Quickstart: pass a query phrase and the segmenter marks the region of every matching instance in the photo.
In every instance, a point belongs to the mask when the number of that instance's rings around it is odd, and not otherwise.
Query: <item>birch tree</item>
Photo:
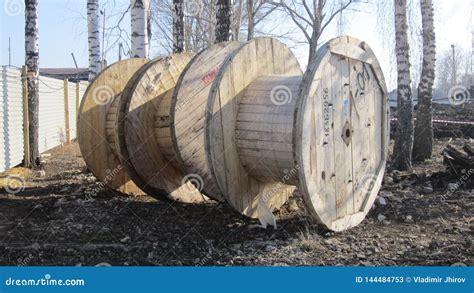
[[[131,56],[134,58],[148,58],[149,52],[148,23],[149,0],[131,0]]]
[[[413,151],[413,159],[419,161],[423,161],[431,158],[432,154],[433,140],[433,130],[432,121],[433,111],[432,106],[433,90],[433,86],[435,78],[436,52],[434,24],[434,12],[432,0],[420,0],[422,20],[423,54],[422,68],[420,81],[418,87],[418,101],[417,118],[414,133],[415,131]]]
[[[395,46],[397,66],[397,125],[394,149],[393,160],[394,167],[401,171],[412,170],[412,154],[414,134],[413,119],[413,106],[411,86],[410,68],[409,51],[409,47],[407,31],[407,0],[394,0],[395,39]]]
[[[185,49],[184,23],[185,19],[184,20],[183,0],[173,0],[173,8],[172,6],[173,12],[173,52],[177,53],[179,52],[183,52]]]
[[[99,0],[87,0],[87,11],[88,33],[88,39],[89,61],[89,83],[93,80],[100,71],[100,64],[101,60],[100,55],[100,44],[99,21]]]
[[[30,162],[26,162],[33,168],[38,167],[40,163],[39,144],[39,122],[38,118],[39,104],[39,42],[38,15],[38,0],[25,0],[25,63],[27,67],[28,77],[27,76],[28,97],[29,141]]]
[[[216,17],[215,40],[216,43],[220,42],[229,41],[231,34],[232,0],[217,0],[216,11]]]

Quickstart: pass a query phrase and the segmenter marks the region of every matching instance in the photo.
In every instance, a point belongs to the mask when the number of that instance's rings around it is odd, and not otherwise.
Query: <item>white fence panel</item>
[[[0,67],[0,173],[19,164],[23,161],[24,151],[23,110],[23,100],[21,70],[5,66]],[[66,142],[66,119],[64,89],[64,81],[62,80],[40,76],[39,81],[39,151],[42,153]],[[77,139],[77,98],[76,83],[68,82],[68,104],[69,116],[70,140]],[[79,84],[79,104],[89,84],[86,81]]]
[[[23,159],[24,154],[23,115],[23,99],[22,94],[21,71],[17,69],[4,66],[0,67],[0,173],[21,163]]]
[[[77,115],[76,110],[76,83],[70,83],[72,82],[68,83],[68,100],[69,118],[70,138],[71,140],[76,139],[76,119]]]
[[[66,142],[65,123],[64,89],[64,83],[62,80],[44,77],[40,76],[39,89],[39,151],[42,153]]]

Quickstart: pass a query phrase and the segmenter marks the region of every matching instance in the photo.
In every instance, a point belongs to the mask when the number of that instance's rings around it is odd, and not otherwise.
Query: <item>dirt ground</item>
[[[442,164],[441,150],[448,143],[448,139],[436,140],[435,157],[432,161],[416,165],[414,174],[406,174],[395,171],[386,174],[380,195],[366,219],[357,227],[341,233],[328,233],[307,218],[302,201],[297,195],[276,213],[278,228],[265,230],[257,226],[258,222],[243,217],[222,203],[188,204],[161,202],[149,197],[127,197],[103,188],[94,200],[85,200],[86,190],[96,188],[99,184],[92,175],[86,171],[77,143],[52,150],[46,160],[44,173],[37,172],[28,180],[25,190],[13,195],[0,190],[0,265],[70,265],[74,266],[107,265],[273,265],[277,266],[300,265],[361,265],[365,266],[386,265],[414,266],[419,265],[474,265],[473,241],[474,193],[472,189],[460,188],[451,193],[447,189],[446,183],[459,183],[459,179],[436,173],[446,169]],[[454,143],[462,143],[458,138]]]

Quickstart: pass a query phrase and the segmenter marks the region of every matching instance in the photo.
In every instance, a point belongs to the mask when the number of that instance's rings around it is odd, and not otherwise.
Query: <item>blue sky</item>
[[[70,54],[74,53],[78,63],[79,67],[87,67],[87,41],[86,0],[39,0],[40,42],[40,67],[75,67]],[[436,20],[437,46],[439,51],[449,50],[451,44],[455,44],[466,51],[470,51],[471,44],[472,12],[472,0],[435,0],[435,14]],[[372,4],[367,4],[361,11],[348,13],[345,17],[347,21],[344,31],[345,33],[366,41],[371,45],[380,60],[390,87],[394,85],[393,57],[387,48],[391,43],[381,40],[381,35],[377,28],[380,24]],[[19,4],[20,10],[24,0],[0,0],[0,65],[8,65],[8,38],[11,37],[12,57],[12,65],[22,66],[24,57],[24,12],[16,13],[15,6]],[[123,0],[102,0],[106,3],[107,15],[117,17],[128,5],[129,1]],[[306,64],[307,47],[301,44],[293,48],[302,65]],[[327,40],[336,35],[336,22],[323,34],[322,41]],[[117,59],[117,49],[113,48],[107,55],[109,63]],[[129,17],[127,14],[123,22],[123,28],[129,30]],[[277,30],[284,31],[290,22],[280,24]],[[156,44],[152,44],[152,52],[157,52]],[[388,1],[386,0],[370,0],[373,1]],[[270,19],[268,25],[273,25]],[[391,20],[387,18],[387,25]],[[393,37],[388,36],[391,42]]]

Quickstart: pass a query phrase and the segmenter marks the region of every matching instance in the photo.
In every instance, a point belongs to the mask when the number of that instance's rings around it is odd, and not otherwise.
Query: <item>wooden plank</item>
[[[80,101],[80,82],[77,82],[76,84],[75,91],[76,113],[75,117],[76,129],[76,138],[77,140],[78,124],[79,111]]]
[[[332,85],[332,67],[328,65],[324,64],[321,71],[325,73],[321,74],[320,84],[318,88],[318,99],[315,99],[313,106],[316,112],[315,117],[313,117],[315,128],[315,139],[316,145],[312,146],[316,155],[316,162],[314,178],[315,178],[315,183],[319,190],[318,192],[325,200],[325,209],[327,212],[327,216],[321,216],[333,221],[337,218],[336,197],[336,181],[335,152],[335,145],[334,141],[336,136],[334,132],[334,121],[338,114],[334,112],[334,99],[336,98],[333,92],[337,90]]]
[[[351,44],[344,43],[340,43],[338,44],[330,47],[331,53],[341,55],[339,56],[345,57],[365,63],[370,64],[372,64],[373,61],[371,55],[362,49],[356,46],[351,45]]]
[[[66,144],[70,144],[71,140],[70,139],[70,130],[69,111],[69,92],[68,79],[64,79],[64,93],[65,121],[65,122]]]
[[[350,60],[350,75],[351,119],[351,123],[354,130],[354,134],[352,138],[352,153],[353,159],[352,163],[354,182],[354,210],[359,211],[367,192],[366,187],[367,174],[371,174],[372,170],[370,164],[374,146],[370,134],[370,129],[375,126],[371,124],[370,118],[372,114],[371,107],[371,100],[373,100],[373,93],[372,86],[373,77],[366,74],[365,68],[364,64],[356,60]]]

